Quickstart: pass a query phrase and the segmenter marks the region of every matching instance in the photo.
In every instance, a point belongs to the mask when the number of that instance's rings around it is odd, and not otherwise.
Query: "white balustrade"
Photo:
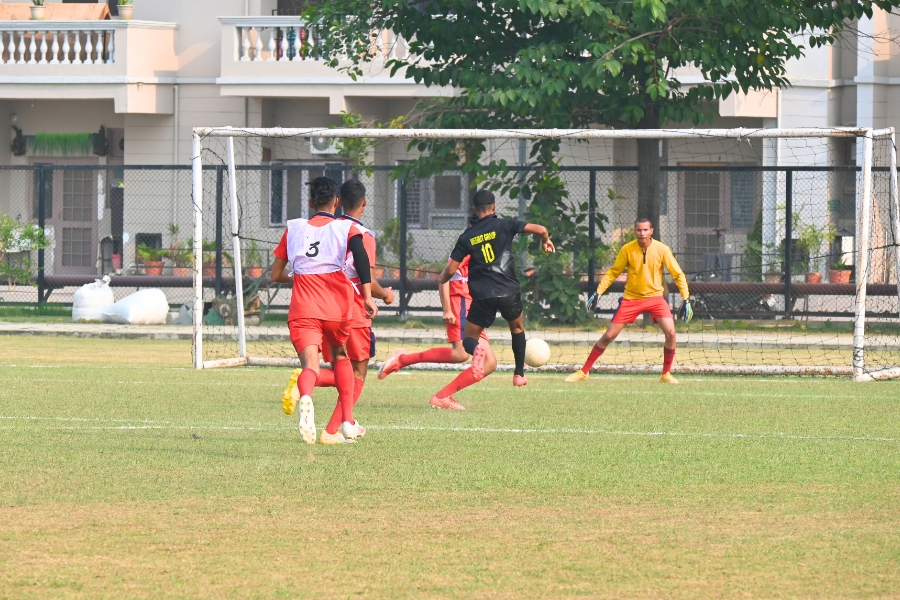
[[[235,34],[235,62],[277,62],[314,61],[323,60],[318,48],[320,40],[315,32],[309,28],[303,20],[297,17],[277,17],[224,17],[219,19],[228,27],[233,27]],[[409,43],[403,38],[386,29],[373,34],[371,51],[376,61],[409,58]]]
[[[67,29],[50,27],[45,22],[43,27],[24,25],[19,22],[0,22],[0,64],[56,65],[81,64],[115,64],[115,45],[116,29],[112,27],[107,28],[95,26],[82,28],[71,27]]]

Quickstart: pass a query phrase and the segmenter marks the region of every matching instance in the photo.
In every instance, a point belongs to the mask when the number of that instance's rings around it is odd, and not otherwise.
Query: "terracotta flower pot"
[[[214,259],[210,261],[205,261],[203,264],[203,277],[214,277],[216,274],[216,263]]]
[[[822,279],[822,273],[807,273],[805,276],[805,283],[816,284],[821,283]]]
[[[414,278],[417,279],[426,279],[430,276],[429,275],[428,271],[423,268],[416,268],[414,272]]]
[[[190,269],[189,267],[173,267],[172,272],[173,276],[180,277],[184,277],[188,276]]]
[[[765,283],[781,283],[782,279],[782,274],[774,273],[776,274],[767,274],[763,275]]]
[[[45,6],[30,6],[31,14],[31,20],[45,20]]]
[[[263,267],[247,267],[246,272],[248,277],[254,279],[258,279],[262,277],[263,273]]]
[[[119,18],[122,20],[132,20],[134,5],[119,5],[118,8]]]
[[[372,271],[372,276],[376,279],[380,279],[385,277],[385,268],[381,267],[375,267]]]
[[[144,263],[144,267],[145,275],[150,276],[161,276],[163,271],[164,263],[163,261],[148,261]]]
[[[390,268],[386,269],[387,278],[398,279],[399,279],[400,275],[400,269],[398,268]]]
[[[842,269],[840,270],[829,270],[828,275],[829,283],[836,284],[848,284],[850,280],[851,271]]]

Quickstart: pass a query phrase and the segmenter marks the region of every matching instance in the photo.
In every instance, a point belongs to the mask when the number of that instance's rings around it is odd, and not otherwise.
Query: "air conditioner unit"
[[[310,150],[311,154],[339,154],[339,151],[335,144],[335,138],[317,137],[310,137]]]

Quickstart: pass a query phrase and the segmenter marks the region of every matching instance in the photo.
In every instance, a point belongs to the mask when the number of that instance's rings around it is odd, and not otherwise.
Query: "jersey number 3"
[[[305,255],[310,258],[313,258],[319,255],[319,249],[318,247],[321,242],[317,241],[311,244],[308,251]]]
[[[481,248],[485,263],[491,263],[496,259],[495,254],[491,244],[486,242]]]

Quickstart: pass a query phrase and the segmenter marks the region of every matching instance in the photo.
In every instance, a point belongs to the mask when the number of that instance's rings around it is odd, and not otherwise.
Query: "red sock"
[[[664,348],[663,368],[662,370],[662,374],[669,373],[671,370],[674,359],[676,350],[674,348],[672,349]]]
[[[316,387],[335,387],[335,381],[334,374],[333,370],[329,369],[321,369],[319,373],[318,379],[316,383]]]
[[[353,413],[354,381],[352,365],[348,359],[345,358],[334,363],[335,382],[339,394],[336,408],[326,428],[326,432],[330,434],[336,433],[339,428],[341,423],[345,421],[354,422]]]
[[[316,372],[310,369],[303,369],[297,381],[298,389],[300,396],[311,396],[314,388],[318,379],[318,376]]]
[[[354,406],[358,401],[364,388],[365,382],[362,380],[354,378],[354,394],[353,398]]]
[[[471,366],[461,373],[449,384],[435,395],[439,398],[446,398],[476,383]]]
[[[452,353],[454,349],[450,348],[434,348],[426,351],[401,355],[398,360],[400,365],[404,367],[413,364],[428,362],[431,363],[453,363]]]
[[[581,370],[587,375],[594,364],[600,357],[604,352],[606,348],[599,348],[596,344],[592,349],[587,360]]]

